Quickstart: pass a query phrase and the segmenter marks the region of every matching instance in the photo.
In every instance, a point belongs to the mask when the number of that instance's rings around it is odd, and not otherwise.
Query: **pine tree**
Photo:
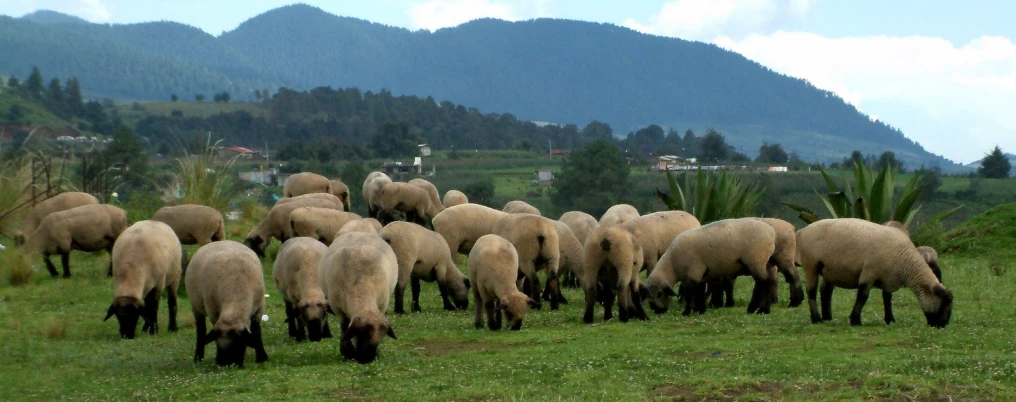
[[[1011,163],[1001,150],[999,146],[996,145],[992,151],[982,160],[981,165],[978,169],[978,174],[986,178],[1004,178],[1008,177],[1011,170]]]
[[[77,77],[72,77],[65,82],[65,92],[66,104],[71,112],[75,117],[84,116],[84,103],[79,81],[78,81]]]
[[[27,92],[30,96],[35,96],[37,97],[42,95],[44,89],[43,84],[43,80],[41,72],[37,66],[32,68],[32,71],[25,84],[25,88]]]

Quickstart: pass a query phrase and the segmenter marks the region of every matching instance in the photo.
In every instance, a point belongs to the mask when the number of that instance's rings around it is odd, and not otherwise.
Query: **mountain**
[[[164,22],[118,25],[40,23],[37,18],[0,18],[0,55],[0,73],[24,76],[34,64],[49,74],[80,77],[89,95],[129,100],[165,100],[172,92],[191,100],[199,92],[209,95],[226,89],[238,100],[251,99],[255,89],[286,87],[304,90],[323,85],[375,91],[386,88],[396,95],[427,96],[473,106],[485,112],[509,112],[521,119],[583,126],[594,120],[606,122],[620,135],[654,123],[683,132],[688,127],[701,134],[707,126],[719,130],[744,153],[754,154],[764,140],[813,160],[838,160],[856,150],[873,155],[889,149],[910,167],[922,165],[952,170],[960,166],[930,153],[889,125],[869,118],[829,91],[818,89],[806,81],[779,74],[740,55],[709,44],[649,35],[609,24],[550,19],[514,22],[486,19],[432,32],[408,30],[331,14],[307,5],[292,5],[260,14],[217,38],[183,24]]]
[[[22,19],[42,24],[89,24],[89,22],[81,18],[49,10],[40,10],[24,15]]]

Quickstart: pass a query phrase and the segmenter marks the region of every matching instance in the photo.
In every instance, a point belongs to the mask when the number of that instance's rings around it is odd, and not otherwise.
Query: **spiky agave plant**
[[[685,211],[693,215],[703,224],[725,219],[753,216],[765,190],[758,186],[747,186],[736,175],[730,175],[725,171],[719,173],[707,172],[700,169],[696,174],[694,186],[689,175],[683,174],[684,186],[680,184],[668,170],[666,174],[670,195],[657,189],[657,194],[660,199],[669,209]],[[686,198],[686,190],[691,193],[691,198]]]

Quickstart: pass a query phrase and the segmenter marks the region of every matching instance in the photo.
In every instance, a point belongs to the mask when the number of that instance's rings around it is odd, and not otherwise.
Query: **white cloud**
[[[424,29],[432,31],[442,28],[456,26],[463,23],[480,18],[495,18],[511,21],[548,15],[548,0],[534,0],[514,2],[510,3],[486,0],[432,0],[425,2],[411,4],[408,11],[411,22],[411,26],[415,29]]]
[[[720,34],[736,36],[753,32],[765,31],[789,21],[800,20],[807,16],[811,5],[811,0],[674,0],[664,4],[659,12],[651,16],[646,24],[631,18],[626,19],[622,25],[641,32],[666,36],[677,37],[692,40],[708,40]]]
[[[900,129],[910,138],[921,143],[929,151],[954,159],[968,162],[979,158],[996,143],[1006,150],[1016,151],[1016,45],[1005,37],[983,36],[958,46],[942,38],[921,36],[896,37],[888,36],[829,38],[810,33],[794,32],[777,32],[765,35],[752,34],[740,40],[721,35],[712,41],[720,46],[732,50],[784,74],[806,79],[816,86],[834,92],[864,112],[877,114],[886,122]]]
[[[23,15],[41,9],[54,11],[79,17],[92,22],[101,23],[109,22],[112,18],[112,14],[107,6],[101,0],[18,0],[12,1],[4,0],[0,0],[0,7],[5,14],[14,15]]]

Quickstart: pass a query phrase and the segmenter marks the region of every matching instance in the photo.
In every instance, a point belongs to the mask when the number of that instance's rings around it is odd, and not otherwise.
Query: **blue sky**
[[[412,29],[439,29],[484,16],[513,20],[549,17],[612,23],[654,34],[712,43],[738,52],[782,73],[806,79],[821,88],[835,92],[865,113],[898,128],[931,151],[963,163],[978,159],[996,144],[1016,154],[1016,29],[1011,17],[1016,15],[1016,1],[992,0],[967,1],[867,0],[646,0],[624,2],[611,0],[398,0],[387,1],[339,0],[304,2],[334,13]],[[167,19],[195,26],[215,35],[232,29],[250,17],[292,2],[275,0],[144,0],[0,0],[0,14],[19,16],[37,9],[50,9],[105,23],[127,23]]]

